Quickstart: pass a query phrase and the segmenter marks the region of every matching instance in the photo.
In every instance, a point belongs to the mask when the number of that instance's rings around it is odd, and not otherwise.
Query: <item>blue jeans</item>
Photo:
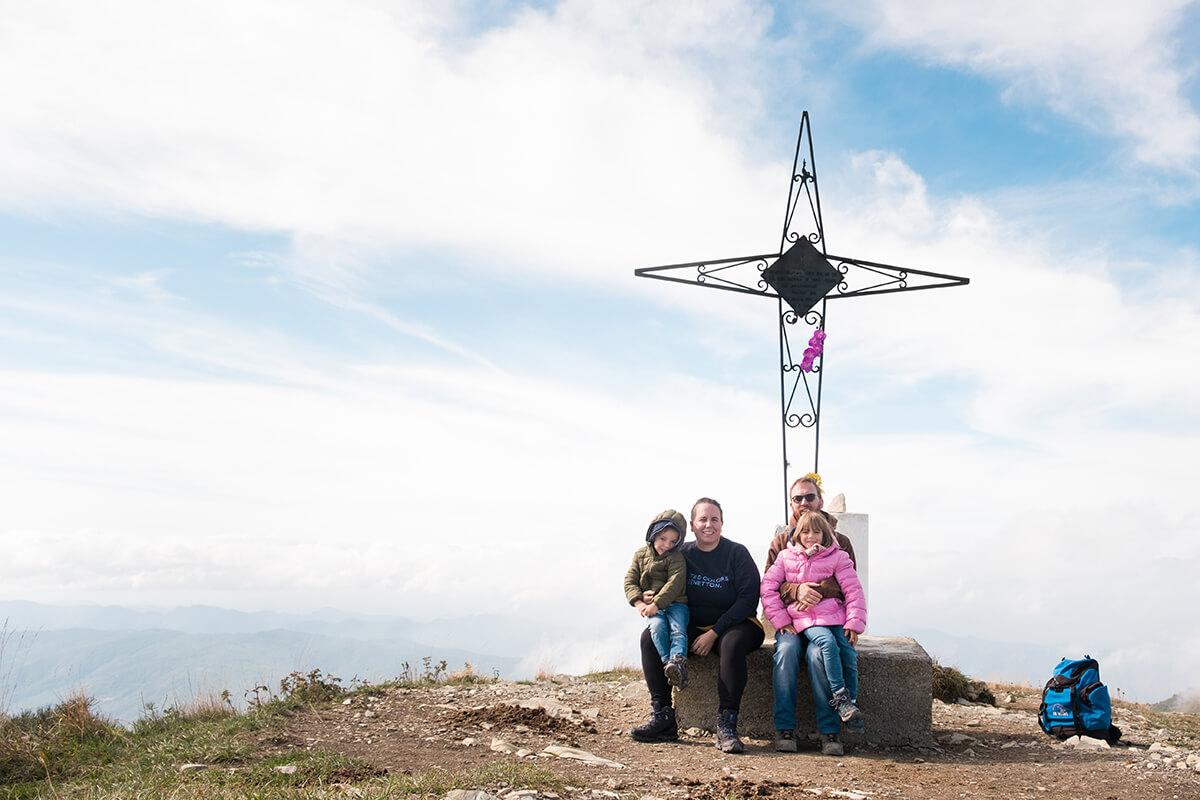
[[[813,646],[808,649],[819,649],[829,686],[835,695],[843,691],[847,692],[851,699],[857,700],[858,686],[857,653],[847,638],[843,626],[812,626],[803,631],[804,636]]]
[[[651,638],[664,662],[677,655],[686,658],[688,645],[687,629],[690,616],[688,606],[684,603],[672,603],[649,619],[648,626]]]
[[[801,655],[806,656],[818,732],[823,734],[838,733],[842,724],[837,713],[830,705],[832,694],[824,669],[823,657],[818,647],[807,647],[807,641],[799,635],[777,631],[773,658],[774,722],[777,730],[796,730],[795,710]]]

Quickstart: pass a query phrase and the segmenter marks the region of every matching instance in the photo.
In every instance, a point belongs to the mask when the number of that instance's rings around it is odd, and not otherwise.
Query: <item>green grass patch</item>
[[[96,771],[116,758],[123,749],[125,735],[121,730],[92,712],[93,701],[81,693],[68,698],[58,705],[5,718],[0,723],[0,785],[25,783],[42,780],[51,781],[74,777]]]
[[[628,665],[619,665],[608,670],[589,673],[583,676],[586,680],[595,681],[626,681],[641,680],[643,676],[641,668]]]
[[[5,719],[0,726],[0,797],[68,796],[87,786],[140,787],[166,791],[181,781],[180,765],[197,762],[209,766],[240,765],[254,759],[259,731],[281,726],[285,710],[282,703],[265,704],[242,714],[223,712],[171,709],[159,713],[152,709],[128,730],[92,713],[92,699],[76,694],[59,705]]]
[[[160,710],[149,704],[143,716],[127,730],[93,713],[93,701],[81,694],[56,705],[10,718],[0,714],[0,800],[49,797],[94,799],[139,798],[342,797],[344,785],[355,785],[369,796],[401,798],[498,781],[551,788],[562,786],[555,774],[523,764],[499,764],[459,775],[436,769],[424,774],[390,777],[366,761],[329,752],[302,750],[265,758],[260,744],[282,730],[288,716],[299,710],[326,708],[354,694],[383,695],[390,688],[491,683],[498,678],[477,674],[469,664],[454,672],[426,657],[419,668],[404,664],[404,673],[393,681],[371,686],[353,680],[345,687],[340,678],[316,670],[290,673],[275,690],[263,685],[248,692],[249,708],[239,714],[226,692]]]
[[[497,761],[473,769],[454,772],[443,770],[432,770],[411,775],[397,776],[387,781],[387,791],[398,793],[383,795],[403,797],[416,795],[424,798],[441,797],[453,789],[470,789],[501,784],[564,794],[566,790],[566,783],[554,773],[546,769],[523,762]]]

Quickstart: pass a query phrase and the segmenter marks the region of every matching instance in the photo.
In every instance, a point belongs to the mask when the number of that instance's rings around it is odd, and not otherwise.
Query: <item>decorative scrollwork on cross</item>
[[[796,362],[787,331],[802,319],[816,330],[825,331],[827,301],[851,297],[966,285],[968,278],[827,254],[808,111],[802,114],[778,253],[641,268],[634,271],[638,276],[776,298],[780,306],[778,311],[783,465],[785,495],[788,487],[787,430],[805,428],[813,430],[813,472],[818,471],[824,351]],[[808,226],[800,226],[796,213],[804,196],[811,216]],[[694,270],[694,279],[677,276],[678,271]],[[801,382],[805,388],[802,396],[798,396]]]

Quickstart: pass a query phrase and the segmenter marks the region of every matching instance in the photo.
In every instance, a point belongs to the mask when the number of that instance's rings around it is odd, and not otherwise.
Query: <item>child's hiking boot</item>
[[[653,703],[651,718],[643,724],[632,729],[630,733],[633,739],[640,742],[655,742],[676,741],[678,737],[675,709],[671,706],[661,706],[657,703]]]
[[[744,745],[738,736],[736,728],[737,724],[737,712],[725,709],[719,710],[716,738],[716,745],[722,752],[731,753],[744,753]]]
[[[822,748],[822,754],[830,756],[844,756],[844,748],[840,741],[837,733],[821,734]]]
[[[779,752],[785,752],[794,753],[798,751],[798,748],[794,730],[788,729],[784,730],[777,730],[775,741],[775,750]]]
[[[679,654],[670,658],[664,665],[664,673],[669,683],[673,686],[679,689],[684,689],[688,687],[690,683],[687,672],[687,659]]]
[[[830,705],[837,711],[838,715],[842,722],[851,724],[858,723],[857,727],[861,727],[861,712],[854,701],[844,689],[835,693],[830,701]]]

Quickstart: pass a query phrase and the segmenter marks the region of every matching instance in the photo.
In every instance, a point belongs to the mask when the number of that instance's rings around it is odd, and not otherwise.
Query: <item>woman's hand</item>
[[[797,632],[793,624],[789,624],[778,630],[794,635],[797,635]]]
[[[692,643],[691,650],[694,654],[702,656],[708,655],[711,651],[718,637],[714,631],[708,630],[699,635]]]

